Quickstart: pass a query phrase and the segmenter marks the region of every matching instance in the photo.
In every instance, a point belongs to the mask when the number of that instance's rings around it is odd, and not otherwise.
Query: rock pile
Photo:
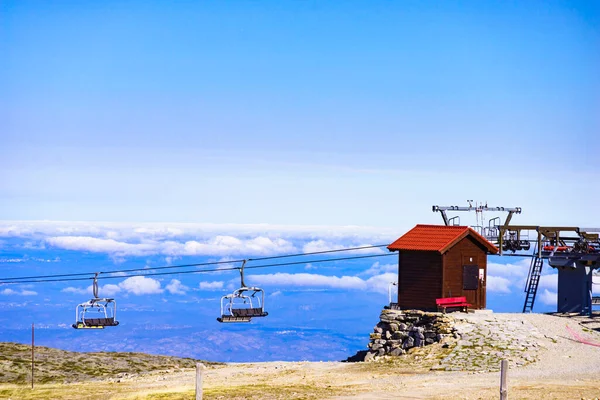
[[[375,326],[374,331],[370,336],[369,350],[364,354],[364,362],[377,357],[386,355],[399,356],[404,354],[413,347],[421,347],[442,341],[446,336],[454,334],[455,330],[453,327],[452,318],[444,314],[427,312],[416,310],[405,310],[401,311],[388,309],[384,309],[380,316],[380,322]]]

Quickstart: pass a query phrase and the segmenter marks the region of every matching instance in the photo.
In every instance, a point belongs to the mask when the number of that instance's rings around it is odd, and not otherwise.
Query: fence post
[[[32,337],[31,356],[31,387],[33,390],[34,386],[34,376],[35,350],[34,331],[34,323],[32,323]]]
[[[202,400],[203,394],[202,385],[203,387],[203,371],[206,367],[201,363],[196,363],[196,380],[195,393],[196,395],[195,399],[198,400]]]
[[[508,373],[508,361],[506,360],[502,360],[501,363],[501,372],[500,393],[500,400],[507,400],[508,398],[507,371]]]

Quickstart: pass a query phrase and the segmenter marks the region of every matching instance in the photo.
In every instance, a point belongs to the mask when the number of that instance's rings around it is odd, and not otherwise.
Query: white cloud
[[[380,264],[379,262],[375,262],[371,267],[362,273],[360,274],[363,275],[378,275],[378,274],[394,272],[397,273],[398,269],[398,265],[396,264]]]
[[[184,285],[177,279],[172,279],[170,283],[166,286],[166,289],[169,293],[182,295],[186,293],[189,289],[190,288]]]
[[[390,282],[396,282],[398,277],[397,272],[389,272],[383,274],[374,276],[366,280],[368,290],[375,292],[387,294],[388,292]]]
[[[327,276],[318,274],[300,273],[295,274],[285,273],[274,273],[276,274],[253,275],[250,279],[258,285],[277,285],[315,288],[315,287],[339,289],[364,290],[373,291],[381,293],[387,293],[389,282],[396,279],[396,274],[392,273],[388,273],[374,276],[366,280],[356,276],[344,276],[340,277],[334,276]]]
[[[115,261],[124,261],[122,257],[129,256],[142,256],[159,254],[164,255],[171,260],[180,256],[218,255],[216,256],[241,255],[260,256],[293,252],[297,250],[292,243],[284,239],[278,238],[273,239],[261,236],[246,239],[242,239],[231,236],[217,236],[202,242],[194,240],[183,242],[178,242],[170,240],[162,242],[153,240],[140,243],[128,243],[110,238],[106,239],[87,236],[58,236],[46,238],[46,242],[53,247],[76,251],[84,251],[109,254],[114,257]]]
[[[124,241],[131,240],[138,242],[151,241],[159,241],[189,237],[200,238],[209,238],[213,235],[234,235],[240,237],[252,237],[261,236],[287,238],[314,238],[335,240],[350,239],[354,242],[361,242],[388,243],[397,238],[399,233],[397,229],[361,226],[309,225],[246,224],[177,223],[135,223],[71,221],[0,221],[0,237],[42,238],[56,236],[86,236]]]
[[[8,288],[1,291],[0,290],[0,294],[5,295],[11,295],[28,296],[37,295],[37,292],[28,290],[24,290],[16,291],[12,289]]]
[[[530,263],[530,259],[523,259],[519,261],[514,263],[501,264],[499,263],[489,262],[487,265],[487,274],[497,276],[508,278],[512,281],[515,281],[521,279],[525,279],[528,274]]]
[[[103,286],[100,286],[98,291],[99,297],[110,297],[121,291],[121,287],[119,285],[111,284],[107,284]],[[62,289],[61,292],[68,293],[93,295],[93,289],[92,285],[85,288],[69,287]]]
[[[125,279],[123,282],[119,283],[119,287],[126,291],[137,295],[148,294],[153,294],[162,293],[161,285],[159,281],[155,279],[142,276],[135,276]]]
[[[488,275],[487,278],[486,290],[490,292],[505,293],[511,293],[510,287],[512,282],[507,278],[490,275]]]
[[[99,287],[99,295],[104,297],[105,296],[109,296],[107,297],[113,296],[121,291],[121,287],[119,285],[111,284],[106,284],[106,285]],[[91,286],[88,288],[90,292],[92,291],[92,287]]]
[[[172,264],[180,257],[174,257],[168,256],[166,257],[165,258],[165,263],[168,265]]]
[[[544,288],[548,289],[552,291],[556,291],[558,287],[558,275],[559,274],[556,273],[552,274],[542,275],[540,278],[539,284],[539,288]]]
[[[366,285],[365,281],[358,277],[354,276],[342,276],[342,277],[303,273],[292,274],[288,273],[274,273],[276,274],[252,275],[251,280],[261,285],[279,285],[292,286],[315,287],[325,287],[351,289],[366,289]]]
[[[344,247],[337,244],[328,243],[320,238],[319,240],[314,240],[309,242],[304,245],[302,251],[305,253],[319,252],[324,251],[328,251],[342,248]]]
[[[557,292],[551,291],[547,289],[544,289],[544,290],[539,296],[540,301],[544,304],[547,305],[557,306]]]
[[[219,290],[223,288],[224,284],[224,282],[220,281],[214,281],[210,282],[200,282],[198,287],[202,290]]]
[[[218,255],[222,256],[233,255],[267,255],[292,252],[297,250],[292,243],[284,239],[279,238],[273,239],[267,237],[261,236],[249,239],[240,239],[236,237],[220,235],[204,242],[195,241],[195,240],[182,243],[171,241],[164,243],[164,247],[160,251],[164,254],[172,256],[178,256],[185,255],[189,256],[196,255]]]
[[[282,295],[282,291],[278,291],[280,290],[276,291],[270,294],[270,297],[276,297]]]
[[[91,293],[91,287],[91,286],[87,289],[90,289],[89,291],[85,289],[73,287],[68,287],[61,290],[61,292],[67,293],[80,294],[87,294]]]
[[[530,258],[524,258],[516,262],[507,264],[493,263],[488,263],[488,278],[487,289],[492,292],[505,293],[509,293],[514,289],[521,290],[524,288],[529,271],[531,260]],[[539,288],[545,288],[556,292],[558,275],[550,268],[545,266],[543,270],[546,273],[540,277]]]
[[[156,251],[156,244],[134,244],[117,241],[113,239],[104,239],[86,236],[63,236],[59,237],[51,237],[46,239],[46,242],[52,246],[68,250],[81,251],[85,251],[112,254],[119,256],[129,255],[138,256],[149,255]]]
[[[318,267],[311,264],[312,263],[307,263],[305,266],[305,270],[314,270],[318,269]]]
[[[313,240],[305,244],[302,249],[304,253],[320,252],[327,251],[342,249],[350,247],[367,247],[372,245],[368,244],[350,245],[337,242],[331,242],[321,239]],[[382,253],[388,250],[384,250],[381,248],[367,248],[363,249],[348,251],[344,251],[343,254],[375,254]]]

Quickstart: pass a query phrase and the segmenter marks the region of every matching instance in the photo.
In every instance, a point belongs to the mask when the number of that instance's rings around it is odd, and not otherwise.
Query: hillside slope
[[[182,358],[167,356],[159,356],[140,353],[122,353],[104,352],[82,353],[67,351],[45,347],[35,347],[35,383],[63,383],[105,379],[125,375],[147,373],[162,370],[176,370],[194,367],[197,361],[190,358]],[[31,380],[31,346],[6,342],[0,342],[0,383],[25,383]],[[207,365],[212,363],[204,361]]]

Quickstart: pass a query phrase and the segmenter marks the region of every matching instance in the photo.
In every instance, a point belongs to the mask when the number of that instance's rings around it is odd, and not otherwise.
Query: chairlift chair
[[[116,319],[116,301],[111,298],[98,298],[98,286],[97,281],[98,273],[95,274],[93,285],[93,292],[94,298],[86,302],[77,305],[76,310],[76,322],[71,326],[76,329],[103,329],[108,326],[116,326],[120,324]],[[97,312],[96,316],[90,314],[95,311]]]
[[[243,322],[250,322],[253,317],[264,317],[269,314],[264,310],[264,299],[265,295],[263,289],[256,287],[249,287],[245,285],[244,280],[243,269],[246,261],[244,260],[240,269],[241,283],[241,287],[237,289],[230,294],[226,295],[221,298],[221,316],[217,318],[217,321],[222,323]]]

